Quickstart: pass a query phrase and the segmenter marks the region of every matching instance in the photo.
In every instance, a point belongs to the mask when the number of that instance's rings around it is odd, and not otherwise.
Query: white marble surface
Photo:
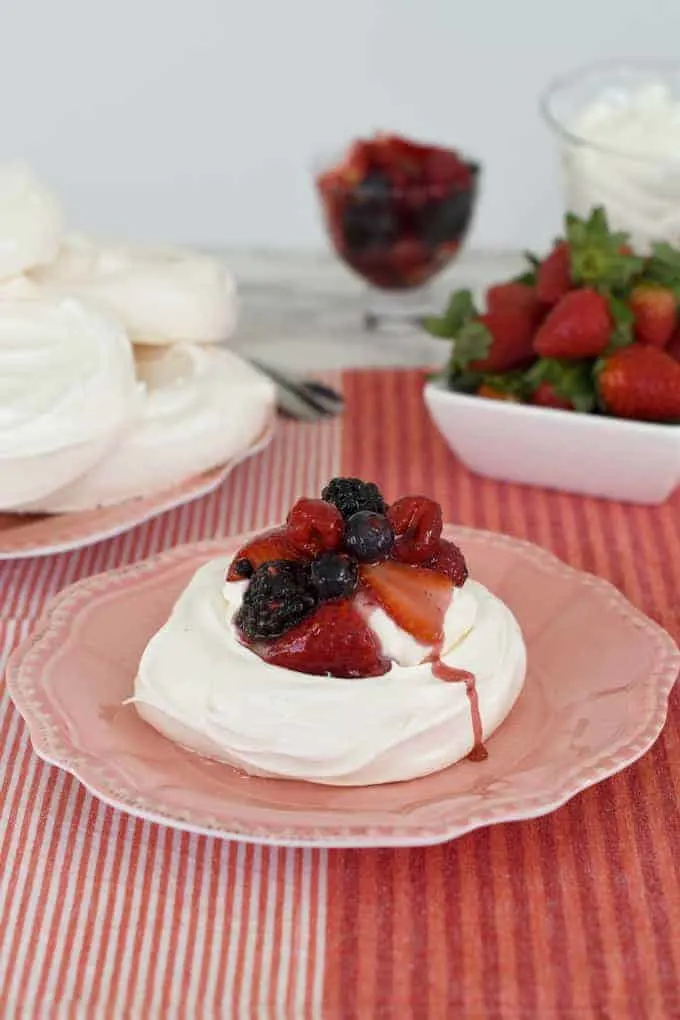
[[[329,253],[292,254],[268,251],[227,251],[222,253],[238,279],[241,304],[240,323],[232,345],[236,350],[279,367],[305,373],[345,367],[379,365],[385,366],[435,364],[445,361],[447,347],[410,326],[367,332],[361,323],[366,287]],[[449,270],[434,281],[433,288],[436,303],[442,306],[451,289],[468,286],[476,291],[517,271],[521,261],[517,253],[471,251],[462,255]]]

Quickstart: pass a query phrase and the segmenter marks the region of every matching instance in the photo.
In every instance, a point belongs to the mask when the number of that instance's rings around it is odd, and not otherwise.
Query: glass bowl
[[[381,164],[361,154],[360,146],[383,145],[380,135],[378,142],[355,143],[345,160],[323,163],[315,177],[325,223],[332,246],[343,262],[369,285],[364,324],[371,328],[386,320],[416,319],[433,308],[427,285],[456,255],[467,233],[474,209],[479,177],[479,165],[448,150],[425,146],[386,136],[385,146],[394,145],[390,157]],[[445,164],[439,180],[427,179],[426,160],[449,160],[448,172]]]
[[[558,138],[561,149],[567,209],[583,217],[595,206],[603,205],[614,229],[630,231],[635,246],[645,251],[654,240],[680,244],[680,63],[657,61],[593,64],[554,81],[544,92],[541,102],[543,116]]]

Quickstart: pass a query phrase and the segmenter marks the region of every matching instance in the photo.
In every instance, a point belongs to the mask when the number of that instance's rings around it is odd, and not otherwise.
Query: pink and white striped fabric
[[[485,1018],[613,1018],[680,1018],[680,703],[675,692],[665,732],[650,753],[624,773],[586,792],[547,818],[486,829],[444,846],[409,850],[320,851],[258,848],[184,834],[130,818],[97,802],[72,778],[39,762],[30,749],[25,729],[3,690],[0,706],[0,1013],[3,1017],[190,1018]],[[314,426],[286,424],[264,455],[239,467],[218,492],[109,542],[49,559],[0,564],[0,667],[29,630],[47,598],[74,580],[188,541],[265,526],[280,519],[295,497],[314,493],[334,473],[356,474],[379,481],[390,499],[403,492],[425,492],[440,500],[450,521],[508,532],[544,544],[573,565],[606,576],[676,637],[680,636],[680,495],[658,508],[632,507],[495,483],[473,477],[455,461],[427,419],[421,400],[422,375],[416,371],[346,372],[342,380],[349,406],[344,421]]]

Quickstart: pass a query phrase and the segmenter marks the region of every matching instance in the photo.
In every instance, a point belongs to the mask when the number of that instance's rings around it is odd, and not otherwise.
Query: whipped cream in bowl
[[[26,279],[18,278],[0,287],[0,509],[11,512],[75,480],[106,453],[137,411],[140,396],[129,340],[120,325],[79,300],[46,296]]]
[[[505,604],[472,578],[451,588],[438,642],[422,642],[396,622],[392,614],[360,590],[352,602],[386,664],[377,675],[349,675],[339,660],[337,670],[313,674],[266,661],[245,641],[238,621],[249,580],[224,581],[231,568],[229,558],[216,558],[200,567],[177,601],[168,620],[148,643],[138,667],[133,700],[139,716],[168,738],[197,753],[257,776],[294,779],[335,786],[370,785],[413,779],[445,768],[467,757],[485,758],[484,743],[507,717],[522,690],[526,669],[526,649],[519,625]]]
[[[33,278],[49,291],[61,295],[72,295],[88,299],[114,315],[122,322],[134,343],[163,345],[177,343],[217,343],[228,339],[234,331],[237,315],[236,285],[234,279],[220,259],[206,254],[184,248],[150,247],[98,242],[81,235],[70,235],[64,241],[57,257],[53,262],[35,271]]]
[[[564,171],[567,208],[580,216],[587,216],[593,207],[603,205],[613,228],[630,232],[635,249],[645,249],[656,240],[680,244],[680,64],[659,62],[619,63],[594,65],[557,80],[545,92],[542,105],[545,117],[560,139]]]

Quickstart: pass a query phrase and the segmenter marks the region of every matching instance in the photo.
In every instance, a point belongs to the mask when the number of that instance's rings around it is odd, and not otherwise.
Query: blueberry
[[[240,558],[234,563],[233,568],[234,571],[240,578],[247,579],[253,576],[254,569],[250,561],[246,558]]]
[[[311,581],[321,600],[326,600],[340,598],[350,598],[354,593],[358,585],[358,567],[356,561],[347,555],[328,552],[320,555],[311,563]]]
[[[348,551],[360,561],[365,562],[375,562],[386,559],[391,552],[395,539],[394,532],[387,518],[382,514],[369,511],[359,511],[347,520],[345,535],[345,544]]]
[[[420,216],[420,237],[429,247],[434,248],[443,243],[461,241],[468,228],[472,213],[474,193],[470,190],[455,190],[443,199],[432,199],[425,204]]]
[[[357,253],[370,249],[379,249],[388,248],[397,240],[399,224],[396,217],[391,185],[388,179],[379,171],[370,171],[348,196],[343,213],[343,227],[345,240],[349,250]]]

